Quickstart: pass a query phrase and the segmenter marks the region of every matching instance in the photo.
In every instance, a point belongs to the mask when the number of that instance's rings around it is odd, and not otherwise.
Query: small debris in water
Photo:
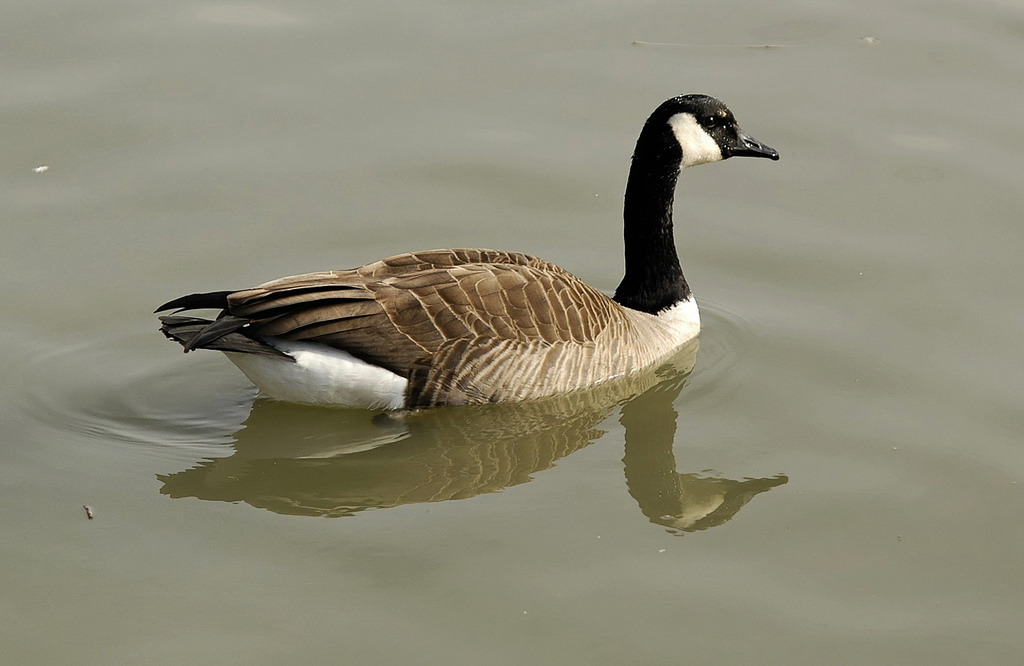
[[[32,170],[36,173],[42,173],[48,171],[50,167],[47,165],[39,165],[41,166],[37,166]]]
[[[82,507],[85,511],[87,518],[90,520],[94,519],[94,515],[93,511],[91,507],[87,505],[83,505]]]
[[[870,45],[874,45],[879,44],[880,40],[874,37],[868,36],[860,37],[860,41],[866,44]]]

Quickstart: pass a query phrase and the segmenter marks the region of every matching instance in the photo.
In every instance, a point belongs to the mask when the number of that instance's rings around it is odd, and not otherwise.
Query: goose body
[[[266,395],[286,401],[377,409],[391,409],[528,400],[570,392],[641,370],[665,358],[700,332],[699,311],[679,266],[673,238],[672,209],[676,181],[681,168],[737,156],[779,157],[777,152],[742,133],[725,104],[705,95],[687,95],[667,100],[650,116],[638,140],[625,193],[625,277],[611,298],[551,262],[524,254],[482,249],[433,250],[398,255],[353,269],[321,272],[278,279],[250,289],[193,294],[170,301],[156,310],[218,309],[216,320],[177,315],[161,316],[163,333],[189,350],[203,348],[223,351]]]

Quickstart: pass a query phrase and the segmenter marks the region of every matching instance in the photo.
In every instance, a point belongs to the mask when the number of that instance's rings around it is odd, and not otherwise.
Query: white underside
[[[276,399],[291,402],[371,409],[398,409],[404,406],[404,396],[407,380],[390,371],[363,361],[346,352],[316,343],[287,341],[273,338],[264,338],[266,342],[292,356],[295,361],[263,355],[236,353],[225,354],[262,392]]]
[[[288,341],[274,338],[264,338],[265,342],[290,355],[295,361],[264,355],[225,352],[226,356],[266,395],[276,399],[290,402],[370,409],[399,409],[403,407],[407,380],[393,372],[358,359],[347,352],[316,343]],[[658,319],[670,324],[674,344],[665,350],[666,355],[697,336],[700,329],[700,318],[696,302],[691,298],[659,313]]]

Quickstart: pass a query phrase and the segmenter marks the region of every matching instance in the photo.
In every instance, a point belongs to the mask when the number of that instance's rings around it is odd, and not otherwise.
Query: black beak
[[[753,138],[738,128],[737,129],[737,141],[736,146],[729,151],[729,156],[752,157],[757,157],[768,158],[774,160],[780,160],[779,155],[777,151],[769,146]]]

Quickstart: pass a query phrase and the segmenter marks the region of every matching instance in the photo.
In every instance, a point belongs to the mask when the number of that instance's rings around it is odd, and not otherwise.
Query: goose
[[[317,272],[277,279],[249,289],[188,294],[163,304],[155,312],[176,311],[160,317],[162,333],[189,351],[204,348],[223,352],[266,396],[283,401],[382,410],[534,400],[575,391],[643,370],[665,359],[700,333],[699,311],[681,269],[674,242],[672,215],[675,186],[682,168],[738,157],[780,158],[777,151],[742,131],[728,107],[714,96],[691,94],[671,98],[657,107],[642,127],[632,158],[624,198],[624,276],[612,298],[553,263],[523,253],[482,249],[441,249],[400,254],[352,269]],[[219,309],[216,319],[180,315],[183,310]]]

